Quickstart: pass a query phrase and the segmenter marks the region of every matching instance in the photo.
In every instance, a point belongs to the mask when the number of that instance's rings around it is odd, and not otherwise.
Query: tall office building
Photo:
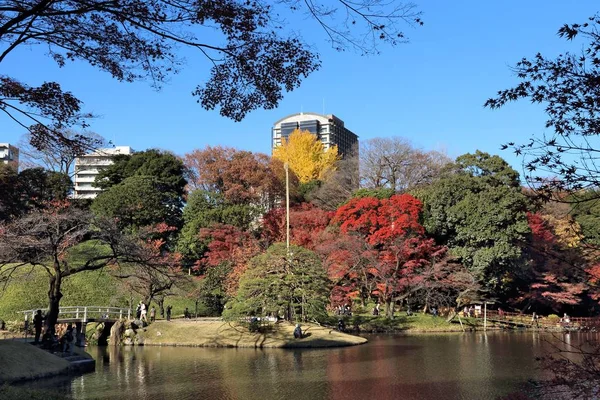
[[[133,152],[130,146],[117,146],[113,148],[100,149],[88,154],[75,158],[75,170],[73,198],[82,199],[93,199],[103,190],[94,186],[95,179],[101,169],[105,168],[113,163],[112,157],[119,154],[131,155]]]
[[[17,147],[13,146],[8,143],[0,143],[0,163],[7,164],[13,166],[18,172],[19,162],[19,150]]]
[[[308,131],[316,135],[318,140],[322,142],[325,150],[336,144],[339,153],[343,157],[351,153],[352,150],[358,151],[358,136],[345,127],[342,120],[331,114],[327,115],[323,115],[315,113],[300,113],[290,115],[277,121],[272,128],[272,149],[282,144],[282,139],[288,137],[295,129],[299,129],[303,131]]]

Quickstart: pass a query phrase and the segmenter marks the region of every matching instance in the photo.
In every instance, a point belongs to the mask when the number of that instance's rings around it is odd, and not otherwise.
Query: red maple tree
[[[341,232],[358,234],[377,251],[377,257],[375,262],[369,263],[366,267],[366,271],[375,283],[376,287],[373,293],[386,303],[386,314],[390,316],[393,312],[393,306],[397,301],[401,300],[419,284],[419,274],[424,267],[443,255],[446,251],[445,247],[436,246],[434,240],[425,238],[423,226],[419,222],[419,216],[423,204],[417,199],[407,194],[393,196],[388,199],[379,199],[370,197],[354,199],[338,209],[333,220],[339,224]]]
[[[200,270],[209,267],[214,267],[222,263],[229,263],[232,267],[232,271],[228,275],[225,284],[226,292],[230,295],[235,295],[239,284],[239,279],[246,269],[249,260],[260,252],[261,248],[258,241],[250,233],[245,232],[234,226],[230,225],[216,224],[209,228],[200,229],[199,236],[202,241],[208,241],[207,251],[202,259],[197,262],[196,268]]]
[[[303,203],[293,206],[290,210],[290,243],[314,250],[317,243],[320,241],[319,236],[328,226],[331,220],[333,212],[325,211],[309,203]],[[277,208],[269,211],[263,218],[263,237],[268,244],[279,242],[284,242],[286,239],[286,210],[282,208]]]
[[[532,236],[526,250],[529,260],[528,276],[519,296],[516,300],[522,304],[546,307],[558,312],[565,307],[580,304],[588,288],[584,269],[576,267],[584,262],[578,249],[562,247],[553,231],[553,226],[539,213],[528,213],[527,217]]]

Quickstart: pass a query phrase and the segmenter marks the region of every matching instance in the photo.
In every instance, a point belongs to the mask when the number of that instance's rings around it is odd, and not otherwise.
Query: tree
[[[47,272],[49,285],[48,290],[49,310],[46,316],[46,326],[52,333],[57,320],[60,301],[62,297],[61,287],[63,279],[83,271],[96,270],[122,262],[150,263],[154,255],[148,253],[137,238],[123,235],[112,221],[104,219],[94,220],[90,213],[76,208],[67,202],[53,202],[45,208],[33,211],[9,223],[0,224],[0,283],[8,284],[16,271],[28,268],[39,268]],[[69,254],[76,246],[80,246],[78,250],[79,256],[77,260],[70,258]]]
[[[566,202],[571,203],[570,214],[581,228],[581,233],[583,237],[583,242],[588,245],[596,249],[600,248],[600,201],[598,201],[600,194],[597,190],[590,190],[582,193],[578,193],[576,198],[566,200]]]
[[[529,203],[521,191],[517,173],[502,158],[477,151],[474,155],[469,154],[457,158],[456,170],[416,193],[424,203],[423,224],[428,234],[434,237],[437,243],[447,245],[453,255],[474,274],[482,286],[496,292],[506,290],[516,272],[523,267],[522,258],[522,248],[530,231],[526,219]]]
[[[481,287],[476,278],[467,269],[464,265],[458,263],[456,259],[449,256],[447,249],[443,249],[435,258],[431,258],[430,262],[424,264],[417,275],[413,280],[409,293],[411,300],[423,306],[425,310],[434,306],[448,308],[460,309],[463,305],[467,305],[479,300],[479,294]]]
[[[184,157],[189,176],[189,184],[192,191],[198,189],[221,196],[229,204],[252,204],[264,211],[274,206],[276,200],[282,197],[285,193],[284,184],[278,169],[282,170],[282,166],[275,163],[265,154],[239,150],[219,146],[215,147],[208,146],[202,150],[195,150]]]
[[[18,185],[19,180],[17,170],[11,166],[1,163],[0,164],[0,193],[3,193],[0,197],[0,222],[7,221],[21,213],[22,209],[21,197],[19,196]]]
[[[398,237],[417,235],[422,235],[424,230],[419,221],[422,204],[419,200],[407,194],[393,196],[389,199],[363,198],[354,198],[338,209],[334,217],[334,222],[340,223],[341,232],[357,232],[363,235],[371,245],[384,245]]]
[[[562,232],[562,226],[554,217],[538,214],[528,213],[527,218],[532,233],[529,245],[526,249],[526,254],[530,258],[529,267],[524,273],[522,286],[520,295],[515,302],[525,308],[534,306],[536,310],[542,309],[549,309],[555,312],[563,311],[566,307],[579,305],[583,300],[588,289],[588,276],[584,268],[585,263],[581,253],[568,245],[573,243],[570,239],[566,240],[558,234]]]
[[[125,179],[136,176],[142,176],[151,177],[161,186],[161,190],[170,192],[179,197],[184,196],[187,183],[185,176],[185,168],[182,161],[172,153],[155,149],[151,149],[129,155],[121,154],[113,156],[113,163],[107,167],[100,170],[95,180],[95,185],[100,188],[107,189],[123,182]]]
[[[336,306],[350,303],[353,298],[360,298],[364,306],[375,294],[377,289],[377,283],[372,271],[373,266],[378,263],[378,251],[361,236],[357,234],[343,233],[338,230],[331,228],[321,233],[315,250],[322,260],[323,265],[327,271],[328,276],[333,285],[330,297],[331,305]]]
[[[117,219],[119,226],[123,229],[135,230],[147,226],[151,226],[161,223],[165,223],[169,226],[180,228],[181,224],[181,197],[172,192],[165,190],[163,184],[156,178],[149,176],[133,176],[125,179],[120,183],[101,193],[95,198],[91,206],[92,211],[97,215]]]
[[[20,163],[28,168],[40,167],[72,177],[74,173],[73,166],[76,157],[83,155],[90,150],[94,150],[108,145],[107,141],[101,136],[97,134],[89,132],[78,133],[71,130],[67,130],[60,133],[69,141],[48,141],[40,143],[36,146],[32,145],[32,139],[31,134],[26,134],[19,143]]]
[[[560,37],[570,40],[580,37],[585,41],[585,48],[580,52],[578,43],[576,53],[566,52],[553,59],[545,57],[539,53],[532,58],[524,58],[512,69],[522,82],[512,88],[499,91],[496,97],[487,100],[485,106],[494,109],[500,108],[510,102],[528,98],[531,102],[543,104],[548,117],[545,127],[553,131],[541,137],[534,137],[526,144],[506,143],[503,148],[512,148],[517,155],[523,155],[525,159],[525,178],[543,200],[562,195],[565,191],[576,194],[583,189],[596,189],[600,183],[600,175],[596,161],[598,152],[597,141],[600,121],[598,111],[600,103],[598,82],[600,50],[599,16],[593,16],[588,22],[581,24],[566,24],[557,31]],[[575,196],[564,200],[578,202],[579,198]]]
[[[203,228],[208,228],[220,224],[233,226],[241,230],[246,231],[251,230],[253,224],[261,215],[258,209],[251,204],[231,204],[225,201],[222,195],[215,193],[202,190],[195,190],[188,196],[186,204],[183,210],[183,226],[180,233],[177,246],[179,251],[183,254],[184,258],[187,263],[193,263],[203,257],[207,243],[201,240],[198,234]]]
[[[312,203],[318,207],[330,211],[335,211],[338,207],[351,198],[353,194],[359,187],[359,166],[357,152],[353,152],[337,162],[335,168],[327,173],[318,187],[308,193],[306,197]]]
[[[56,200],[65,200],[72,187],[72,183],[67,175],[52,171],[48,171],[41,168],[26,169],[17,174],[16,169],[4,164],[0,164],[0,197],[0,221],[6,221],[20,216],[34,209],[44,208],[50,202]]]
[[[386,302],[386,315],[393,316],[393,305],[398,301],[403,299],[411,293],[419,278],[420,271],[425,265],[442,256],[446,249],[440,246],[436,246],[433,240],[424,238],[424,227],[419,223],[422,206],[420,201],[408,194],[392,196],[388,199],[366,198],[354,198],[337,210],[333,221],[339,223],[340,231],[344,233],[354,232],[360,234],[366,242],[377,250],[377,261],[368,267],[368,271],[376,285],[376,295]]]
[[[19,173],[18,182],[18,186],[24,210],[30,210],[34,208],[42,208],[48,202],[55,200],[65,200],[72,189],[72,182],[68,175],[58,172],[45,170],[39,167],[24,170]]]
[[[154,226],[145,227],[136,233],[136,237],[139,241],[140,250],[146,253],[146,257],[130,262],[121,263],[112,267],[112,274],[123,281],[128,288],[142,296],[142,302],[148,306],[154,298],[163,296],[169,293],[172,288],[186,280],[181,270],[181,255],[169,251],[166,241],[161,237],[166,232],[173,232],[175,228],[163,223]]]
[[[207,250],[201,259],[197,262],[196,266],[203,273],[210,269],[226,264],[230,267],[230,271],[225,279],[222,283],[222,287],[225,293],[230,296],[235,295],[238,289],[240,277],[242,276],[248,267],[248,263],[250,259],[260,253],[261,248],[257,240],[250,234],[230,225],[224,225],[216,224],[208,228],[201,229],[198,235],[200,241],[206,243]]]
[[[269,247],[266,252],[255,257],[251,260],[248,270],[242,275],[238,292],[236,296],[228,305],[224,316],[230,318],[237,318],[241,316],[282,316],[289,320],[318,320],[326,314],[327,297],[329,293],[329,284],[326,273],[317,255],[311,251],[298,246],[290,246],[289,254],[284,244],[279,243]]]
[[[148,78],[155,87],[160,87],[170,74],[180,70],[183,59],[176,54],[177,47],[190,49],[205,57],[211,65],[209,77],[192,92],[204,108],[211,110],[219,106],[221,114],[239,121],[250,111],[258,108],[273,109],[281,99],[283,91],[290,91],[299,86],[301,80],[319,67],[319,57],[297,37],[284,29],[280,16],[286,13],[306,12],[322,27],[335,48],[353,47],[366,53],[376,52],[379,40],[394,45],[407,40],[399,28],[400,23],[422,24],[412,4],[404,5],[398,1],[340,2],[340,8],[312,2],[302,3],[286,0],[272,6],[269,2],[228,0],[213,2],[150,0],[125,0],[116,2],[72,1],[51,1],[25,2],[17,0],[6,0],[1,3],[0,40],[3,45],[0,63],[17,48],[38,44],[62,67],[69,61],[81,60],[112,75],[116,80],[129,82]],[[77,123],[86,126],[86,116],[81,111],[81,101],[54,82],[47,82],[37,87],[32,87],[11,77],[0,78],[1,109],[11,118],[30,131],[35,145],[52,141],[71,143],[60,131]],[[213,37],[222,43],[207,41],[206,29],[215,31]]]
[[[327,211],[322,210],[308,203],[303,203],[290,208],[290,242],[296,245],[304,247],[313,251],[320,240],[320,233],[326,229],[332,217],[332,213]],[[286,241],[286,210],[282,208],[278,208],[270,211],[264,216],[262,223],[262,237],[269,243],[282,242]]]
[[[336,146],[332,146],[325,150],[323,145],[317,138],[317,136],[307,131],[301,131],[298,128],[291,133],[287,139],[283,137],[281,145],[273,149],[273,158],[280,160],[283,163],[288,163],[290,168],[298,178],[301,183],[306,183],[312,180],[319,180],[324,178],[327,173],[334,168],[336,162],[339,158]]]
[[[360,158],[360,175],[361,186],[368,189],[389,188],[395,193],[405,191],[430,183],[452,161],[445,155],[435,151],[425,152],[415,148],[405,139],[397,137],[389,138],[372,138],[361,145]]]

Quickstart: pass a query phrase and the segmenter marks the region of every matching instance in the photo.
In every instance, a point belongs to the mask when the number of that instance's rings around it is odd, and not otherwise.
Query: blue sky
[[[43,46],[21,47],[4,61],[2,74],[12,76],[32,85],[55,79],[85,102],[85,109],[98,115],[90,129],[119,145],[129,145],[136,149],[161,148],[180,154],[209,145],[222,145],[270,154],[270,130],[274,121],[289,114],[304,111],[322,112],[335,114],[363,140],[375,137],[402,136],[423,149],[445,150],[451,158],[477,149],[501,155],[520,171],[520,161],[509,152],[499,150],[500,145],[508,141],[525,141],[531,136],[544,134],[544,113],[540,106],[522,102],[494,111],[483,108],[483,103],[498,90],[510,87],[518,81],[508,68],[524,56],[532,56],[538,51],[548,56],[554,56],[566,50],[576,51],[581,47],[556,37],[556,31],[564,23],[582,22],[600,10],[597,1],[532,0],[468,1],[415,0],[423,13],[424,27],[405,29],[412,41],[394,48],[383,48],[382,55],[365,57],[349,52],[334,52],[314,25],[300,17],[292,21],[321,54],[322,68],[306,79],[300,88],[288,94],[276,110],[252,112],[243,122],[237,123],[220,116],[217,111],[204,111],[190,94],[208,74],[208,66],[195,56],[187,55],[188,65],[160,91],[155,91],[145,82],[121,83],[83,63],[69,64],[61,70],[45,56]],[[17,143],[24,131],[4,117],[0,117],[0,141]]]

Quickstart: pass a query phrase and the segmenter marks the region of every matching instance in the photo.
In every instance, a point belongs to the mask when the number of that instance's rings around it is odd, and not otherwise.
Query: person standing
[[[171,317],[172,306],[170,304],[168,307],[167,305],[166,312],[166,317],[167,321],[170,321]]]
[[[74,347],[74,341],[73,328],[71,324],[69,324],[64,335],[63,336],[60,341],[62,342],[62,352],[65,353],[68,347],[69,353],[72,357],[73,353]]]
[[[155,317],[156,311],[154,306],[152,306],[150,310],[150,321],[153,322],[155,321]]]
[[[146,322],[146,323],[148,322],[147,317],[146,305],[143,303],[141,303],[140,308],[140,320]]]
[[[33,319],[33,321],[35,332],[35,337],[34,344],[39,344],[40,334],[41,336],[41,331],[43,323],[43,319],[44,319],[42,315],[41,310],[37,310],[37,311]]]

